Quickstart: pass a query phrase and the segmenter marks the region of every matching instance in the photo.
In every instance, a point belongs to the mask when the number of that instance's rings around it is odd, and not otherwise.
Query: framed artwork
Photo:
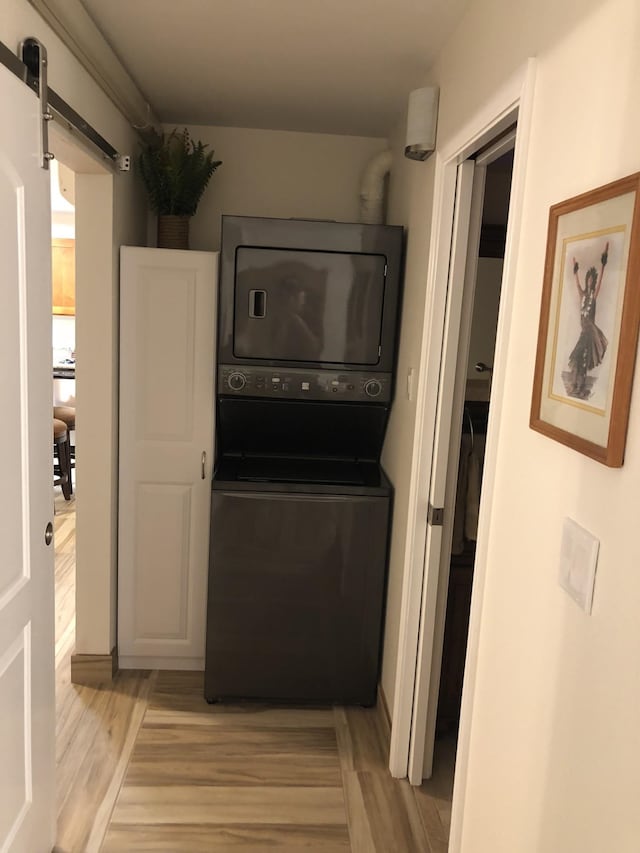
[[[610,467],[620,467],[623,463],[640,316],[640,172],[550,207],[550,214],[530,425],[534,429]]]

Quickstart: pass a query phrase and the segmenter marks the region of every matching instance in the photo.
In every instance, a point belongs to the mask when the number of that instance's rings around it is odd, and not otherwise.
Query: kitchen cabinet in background
[[[52,238],[52,313],[60,315],[75,315],[75,240],[70,238]]]

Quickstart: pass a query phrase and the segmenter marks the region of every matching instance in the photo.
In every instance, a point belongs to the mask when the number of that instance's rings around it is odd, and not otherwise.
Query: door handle
[[[201,479],[205,480],[206,474],[206,451],[202,451],[201,464]]]
[[[266,317],[267,303],[267,292],[264,290],[250,290],[249,295],[249,318],[261,319]]]
[[[53,530],[53,526],[50,521],[45,528],[45,536],[44,534],[45,543],[48,547],[51,543],[54,535]]]

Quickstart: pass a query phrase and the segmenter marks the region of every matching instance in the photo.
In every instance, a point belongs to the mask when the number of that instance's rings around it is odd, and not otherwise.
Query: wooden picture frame
[[[544,278],[530,421],[531,428],[610,467],[620,467],[623,463],[640,320],[640,172],[552,206],[550,210]]]

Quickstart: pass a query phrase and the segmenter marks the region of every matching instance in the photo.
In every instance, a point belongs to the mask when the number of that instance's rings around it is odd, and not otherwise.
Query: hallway
[[[383,742],[375,710],[277,707],[252,704],[233,706],[208,706],[202,696],[202,673],[161,673],[152,675],[154,686],[105,841],[104,851],[125,851],[134,849],[208,851],[230,848],[253,852],[268,848],[296,851],[309,847],[320,850],[412,851],[429,850],[410,787],[391,779],[386,772]]]
[[[387,769],[388,734],[383,717],[376,709],[276,707],[256,704],[208,706],[203,697],[202,672],[120,672],[111,686],[97,689],[70,684],[69,669],[74,636],[75,504],[56,501],[56,628],[58,831],[57,853],[80,853],[84,851],[210,851],[231,849],[248,853],[274,848],[292,851],[307,849],[361,853],[446,853],[448,805],[441,787],[430,795],[426,786],[414,793],[408,782],[391,779]]]

